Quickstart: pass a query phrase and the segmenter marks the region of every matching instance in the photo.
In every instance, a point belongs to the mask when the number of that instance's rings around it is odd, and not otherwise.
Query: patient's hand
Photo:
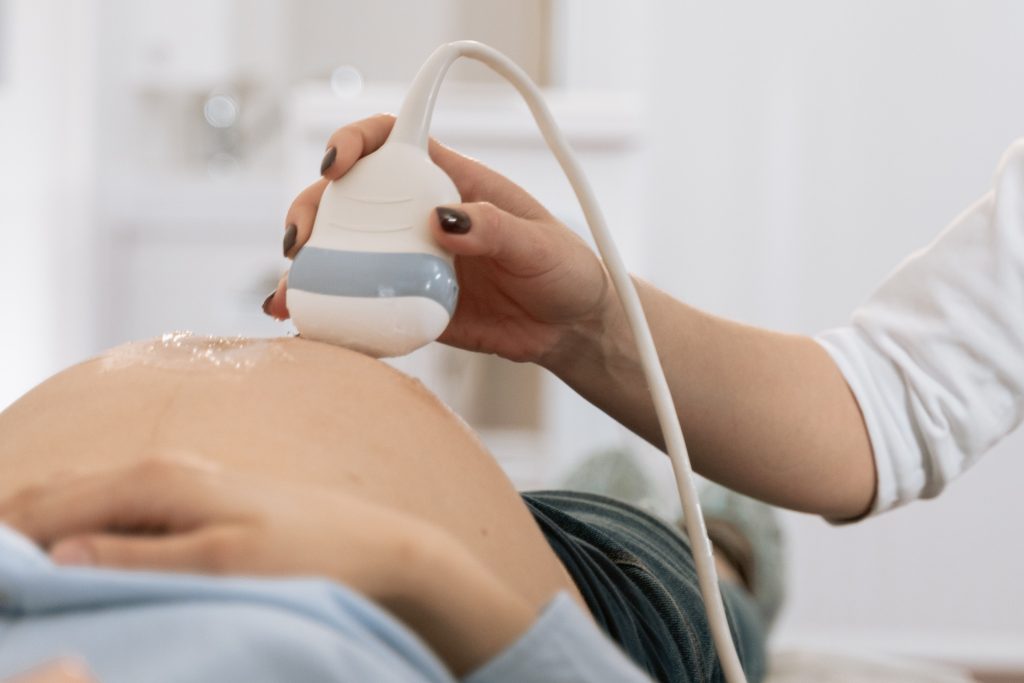
[[[0,518],[40,543],[56,563],[213,574],[282,575],[321,575],[344,583],[377,600],[388,601],[411,573],[424,570],[426,540],[442,533],[434,527],[396,511],[329,490],[267,481],[193,461],[150,459],[134,465],[87,474],[67,475],[47,486],[29,488],[0,503]]]
[[[406,568],[421,563],[422,539],[437,533],[434,528],[395,511],[332,491],[268,481],[191,462],[152,458],[135,465],[88,474],[64,476],[54,484],[27,489],[0,504],[0,517],[48,549],[57,564],[92,564],[125,569],[147,569],[214,574],[283,575],[320,575],[335,579],[382,601],[404,581]]]
[[[61,660],[9,680],[5,683],[99,683],[89,673],[85,665],[73,660]]]
[[[245,575],[320,575],[342,582],[381,604],[419,633],[459,675],[493,657],[528,628],[534,616],[528,602],[497,579],[457,541],[443,530],[403,513],[329,490],[271,481],[180,461],[148,460],[135,465],[82,475],[68,475],[49,485],[32,487],[0,502],[0,519],[38,542],[57,564],[88,564],[114,568]]]

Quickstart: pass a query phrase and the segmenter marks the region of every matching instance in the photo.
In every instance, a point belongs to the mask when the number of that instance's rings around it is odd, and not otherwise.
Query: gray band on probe
[[[326,295],[351,297],[380,298],[418,296],[433,300],[445,308],[450,317],[454,312],[458,295],[458,287],[454,270],[446,260],[431,254],[339,251],[307,246],[296,255],[288,277],[288,288]]]

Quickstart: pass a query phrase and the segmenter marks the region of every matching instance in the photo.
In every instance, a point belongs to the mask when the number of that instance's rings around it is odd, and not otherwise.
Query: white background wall
[[[653,278],[674,294],[716,313],[779,329],[809,333],[839,323],[908,252],[927,243],[955,215],[986,190],[1002,150],[1024,130],[1024,4],[1008,1],[841,1],[786,0],[782,2],[656,3],[652,5],[651,128],[662,142],[652,147],[649,201]],[[1016,491],[1024,479],[1024,440],[1018,434],[938,499],[850,528],[834,529],[817,520],[795,515],[787,519],[792,538],[792,597],[780,628],[782,639],[812,638],[836,645],[854,641],[944,656],[1024,657],[1024,499]]]
[[[56,369],[81,357],[80,341],[90,335],[93,321],[91,305],[95,297],[93,190],[95,71],[93,32],[95,6],[88,0],[65,5],[9,0],[0,6],[0,241],[0,271],[5,279],[0,294],[0,407],[5,405]]]
[[[906,253],[925,242],[986,188],[1001,151],[1024,130],[1024,4],[1010,0],[715,2],[553,0],[548,7],[532,4],[525,26],[550,12],[551,30],[541,50],[522,52],[561,86],[638,91],[650,115],[646,192],[633,220],[649,248],[634,259],[636,269],[681,298],[722,315],[785,330],[811,332],[838,323]],[[6,0],[0,26],[0,271],[11,286],[0,288],[0,407],[62,365],[117,340],[118,305],[96,299],[112,286],[103,276],[149,230],[174,239],[145,243],[145,259],[126,266],[147,280],[146,297],[165,296],[176,327],[195,313],[175,290],[173,262],[214,239],[226,255],[245,229],[253,241],[237,253],[252,261],[255,282],[277,267],[262,251],[276,249],[285,195],[274,172],[275,148],[259,147],[252,167],[225,185],[181,169],[168,173],[162,136],[173,120],[154,122],[149,117],[187,106],[211,84],[184,83],[174,94],[133,81],[124,60],[161,57],[159,50],[133,54],[123,0]],[[1024,654],[1024,565],[1021,437],[1009,440],[940,499],[841,530],[804,516],[790,515],[792,593],[778,636],[995,662]],[[300,51],[318,10],[296,11],[278,36],[278,2],[254,2],[246,25],[223,19],[224,0],[210,11],[227,31],[243,31],[227,64],[277,87],[295,77],[325,75],[314,68],[328,48]],[[391,31],[382,4],[339,32],[359,35],[363,52],[339,40],[338,62],[349,63],[390,44],[398,61],[369,60],[386,77],[422,60],[423,42]],[[480,16],[455,12],[456,2],[394,4],[424,14],[414,25],[439,39],[491,30]],[[607,419],[584,407],[571,409],[577,433],[619,436]],[[218,260],[204,250],[195,271],[216,273]],[[588,445],[566,438],[554,446],[567,452]],[[218,67],[188,61],[211,79]],[[220,294],[259,300],[240,283],[239,291]],[[214,55],[220,38],[211,34],[203,44]],[[554,405],[560,410],[574,398],[560,395]]]

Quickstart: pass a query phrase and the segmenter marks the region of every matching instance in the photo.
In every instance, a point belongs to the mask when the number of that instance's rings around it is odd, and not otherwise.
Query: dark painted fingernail
[[[337,152],[336,148],[332,146],[327,151],[321,163],[320,172],[322,176],[335,161]]]
[[[268,295],[264,301],[262,305],[262,309],[265,314],[271,315],[269,310],[270,304],[276,293],[276,289]]]
[[[436,212],[439,218],[441,228],[448,233],[459,234],[463,234],[468,233],[471,227],[471,221],[469,216],[465,213],[457,209],[446,207],[437,207]]]
[[[283,239],[283,254],[287,257],[295,245],[297,238],[297,227],[294,223],[290,223],[287,227],[285,235]]]

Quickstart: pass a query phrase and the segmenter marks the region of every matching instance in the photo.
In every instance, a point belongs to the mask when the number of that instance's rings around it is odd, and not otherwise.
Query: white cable
[[[470,57],[487,65],[512,83],[527,103],[548,145],[564,171],[578,199],[600,254],[607,267],[632,329],[673,469],[684,512],[686,530],[690,541],[713,638],[728,683],[745,683],[746,679],[732,639],[719,586],[710,543],[699,504],[690,461],[676,410],[671,395],[638,294],[611,236],[592,190],[546,105],[538,88],[521,68],[500,52],[476,41],[457,41],[442,46],[433,53],[418,73],[406,97],[391,135],[396,141],[419,145],[426,150],[432,113],[440,86],[449,67],[460,56]]]

